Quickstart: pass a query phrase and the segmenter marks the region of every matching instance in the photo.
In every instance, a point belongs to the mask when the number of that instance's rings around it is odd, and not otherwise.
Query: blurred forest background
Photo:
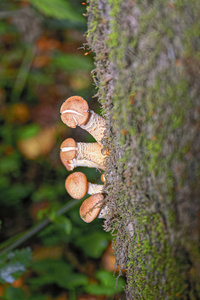
[[[86,45],[85,34],[87,30],[87,19],[82,15],[86,13],[87,5],[78,0],[35,0],[23,1],[1,0],[0,5],[0,137],[0,218],[1,222],[0,239],[1,243],[25,231],[46,218],[51,218],[51,223],[33,237],[25,241],[19,248],[12,251],[6,251],[0,258],[0,298],[10,300],[46,300],[54,299],[58,300],[75,299],[119,299],[115,288],[116,280],[113,275],[114,267],[114,258],[111,247],[111,236],[102,229],[103,220],[96,220],[91,224],[84,223],[79,216],[80,201],[65,214],[59,216],[55,214],[71,200],[64,187],[64,181],[69,174],[60,161],[59,154],[61,142],[68,137],[72,137],[77,141],[89,142],[94,141],[91,136],[80,129],[70,129],[61,122],[59,110],[61,105],[65,99],[73,95],[79,95],[85,98],[89,103],[90,108],[100,114],[100,108],[96,98],[92,98],[95,93],[95,89],[92,78],[93,62],[92,55]],[[94,169],[80,168],[86,175],[89,181],[96,183],[100,182],[100,172]],[[123,278],[118,278],[118,293],[122,292],[124,283]]]

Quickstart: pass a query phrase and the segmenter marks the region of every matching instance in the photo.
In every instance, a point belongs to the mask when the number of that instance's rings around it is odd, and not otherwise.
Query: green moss
[[[114,209],[114,217],[105,221],[105,228],[114,233],[115,251],[117,263],[126,265],[127,271],[127,291],[128,299],[185,299],[189,297],[193,300],[200,290],[198,280],[190,274],[191,261],[199,261],[198,248],[187,233],[191,230],[191,225],[185,222],[183,209],[178,207],[183,201],[187,208],[188,202],[199,197],[193,196],[193,190],[198,194],[197,181],[200,169],[191,167],[197,162],[193,148],[198,137],[195,127],[197,106],[196,96],[198,89],[194,83],[198,76],[199,50],[199,43],[197,39],[198,28],[197,21],[198,9],[194,9],[198,1],[193,0],[191,8],[185,1],[176,1],[171,5],[167,0],[161,3],[157,0],[152,2],[146,1],[138,4],[131,1],[113,0],[102,2],[109,18],[102,24],[102,13],[98,8],[98,0],[93,0],[90,12],[92,19],[90,23],[93,29],[87,33],[91,36],[92,46],[96,52],[96,64],[98,95],[103,106],[103,111],[107,119],[109,136],[106,144],[110,149],[111,157],[107,170],[108,201]],[[100,49],[95,45],[102,36],[103,28],[110,36],[104,36],[104,46]],[[104,79],[104,74],[109,74],[113,79],[106,85]],[[195,208],[188,217],[192,224],[192,217],[195,213]],[[185,188],[192,192],[184,198]],[[194,275],[198,274],[197,267],[194,262]],[[133,228],[132,235],[127,228],[130,224]],[[189,174],[193,174],[195,179],[190,179]],[[127,20],[131,21],[128,28]]]
[[[160,291],[162,290],[163,295],[168,295],[170,299],[178,299],[182,294],[184,290],[184,286],[181,274],[179,272],[179,278],[177,278],[178,268],[177,257],[173,257],[172,255],[170,246],[167,241],[166,232],[162,219],[157,215],[155,214],[148,218],[143,217],[142,222],[143,228],[148,228],[148,238],[144,239],[147,234],[144,229],[138,232],[134,242],[133,252],[129,256],[128,268],[132,269],[132,272],[130,280],[135,288],[138,290],[138,295],[137,299],[160,299]],[[164,275],[170,280],[164,281]],[[155,270],[157,274],[157,279],[155,276]],[[134,282],[131,281],[134,277]],[[177,272],[174,272],[175,268]],[[147,277],[147,272],[148,274],[148,280]]]

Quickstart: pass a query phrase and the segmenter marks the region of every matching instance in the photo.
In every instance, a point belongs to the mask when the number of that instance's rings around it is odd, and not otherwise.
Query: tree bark
[[[200,299],[200,255],[199,251],[200,215],[200,130],[200,103],[199,99],[200,85],[200,6],[198,0],[188,1],[180,0],[172,1],[90,0],[88,8],[88,30],[87,35],[88,43],[95,54],[95,69],[93,73],[94,81],[98,89],[97,95],[102,106],[102,111],[106,119],[107,135],[103,144],[110,149],[110,156],[107,165],[105,190],[107,194],[106,198],[110,213],[106,217],[104,225],[105,229],[113,233],[113,241],[117,264],[126,269],[127,279],[126,295],[128,299]]]

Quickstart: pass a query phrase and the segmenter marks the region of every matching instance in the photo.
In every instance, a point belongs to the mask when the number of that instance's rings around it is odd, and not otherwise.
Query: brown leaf
[[[18,103],[14,104],[10,107],[9,108],[6,112],[6,117],[9,122],[14,123],[12,122],[17,122],[23,124],[27,122],[30,118],[30,111],[28,107],[25,103]]]
[[[31,159],[35,159],[39,157],[39,156],[46,155],[51,151],[54,145],[55,144],[57,131],[55,126],[53,126],[44,129],[36,135],[36,136],[25,139],[18,142],[18,147],[20,151],[26,158]]]

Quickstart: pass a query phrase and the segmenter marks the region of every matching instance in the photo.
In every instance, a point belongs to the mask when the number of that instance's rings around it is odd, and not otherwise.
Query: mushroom
[[[68,126],[72,128],[76,128],[76,126],[80,126],[83,129],[87,131],[95,138],[98,143],[102,144],[102,140],[104,135],[105,127],[105,121],[102,117],[90,110],[89,109],[88,103],[82,97],[78,96],[73,96],[65,100],[60,109],[61,117],[62,121]]]
[[[103,170],[105,170],[104,162],[107,155],[102,154],[102,146],[101,146],[97,143],[76,143],[74,139],[72,138],[68,138],[62,142],[60,150],[61,150],[61,152],[60,157],[61,155],[61,160],[70,161],[74,159],[76,159],[80,164],[81,162],[80,161],[84,160],[84,166],[86,162],[88,167],[94,167],[99,168]]]
[[[101,180],[104,184],[106,180],[105,176],[105,173],[102,173],[101,176]]]
[[[101,208],[103,204],[104,197],[102,193],[97,193],[84,200],[81,206],[79,211],[81,219],[87,223],[89,223],[93,221],[99,214],[101,210]]]
[[[93,194],[100,193],[101,193],[103,189],[103,185],[95,184],[93,184],[87,181],[87,179],[86,175],[81,172],[74,172],[68,176],[65,182],[65,187],[70,196],[74,198],[75,199],[79,199],[83,198],[86,194],[87,193],[91,195]]]

